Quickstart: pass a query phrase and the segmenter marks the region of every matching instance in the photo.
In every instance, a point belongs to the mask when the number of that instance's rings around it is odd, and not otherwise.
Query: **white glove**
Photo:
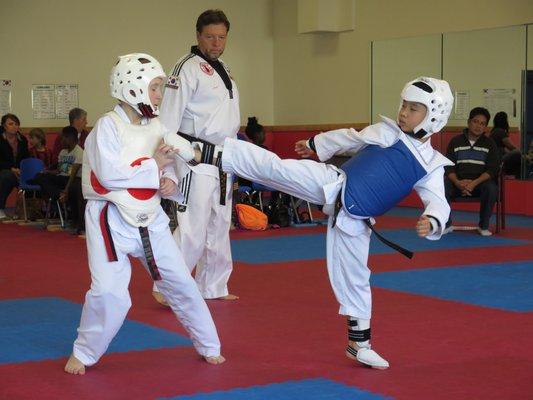
[[[191,165],[196,165],[194,148],[192,144],[188,141],[182,137],[175,133],[170,132],[165,135],[164,140],[165,144],[172,146],[175,149],[179,150],[178,154],[176,154],[176,157]]]

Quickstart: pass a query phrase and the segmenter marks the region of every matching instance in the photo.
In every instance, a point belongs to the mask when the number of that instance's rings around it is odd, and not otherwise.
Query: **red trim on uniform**
[[[100,214],[100,226],[103,239],[106,250],[108,257],[108,261],[113,262],[118,260],[113,240],[108,222],[107,214],[109,203],[106,203]]]

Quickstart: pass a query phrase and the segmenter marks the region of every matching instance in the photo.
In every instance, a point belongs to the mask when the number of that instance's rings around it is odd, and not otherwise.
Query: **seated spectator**
[[[20,120],[16,115],[8,113],[1,117],[0,136],[0,219],[6,219],[5,209],[6,201],[13,188],[17,187],[19,183],[20,169],[20,161],[29,157],[28,142],[26,138],[19,132],[20,124]]]
[[[445,186],[446,197],[449,202],[457,197],[480,197],[480,207],[478,231],[483,237],[492,235],[489,226],[492,210],[498,195],[497,179],[499,172],[500,161],[497,146],[492,139],[483,134],[490,119],[490,113],[485,108],[477,107],[471,110],[468,121],[468,127],[460,134],[452,139],[448,146],[446,156],[456,165],[446,167]],[[449,233],[451,225],[451,216],[444,231]]]
[[[80,108],[72,108],[69,113],[69,122],[70,126],[74,127],[78,133],[78,145],[83,149],[86,138],[89,134],[86,129],[87,123],[87,112]],[[53,167],[56,168],[57,164],[58,156],[63,147],[62,146],[62,142],[61,135],[58,135],[55,141],[52,153]]]
[[[83,150],[78,144],[78,131],[69,125],[68,127],[63,128],[61,137],[64,148],[60,151],[58,158],[58,169],[45,172],[37,175],[34,181],[41,186],[42,192],[53,200],[59,200],[66,201],[69,197],[69,191],[76,185],[75,182],[81,180],[81,167],[83,160]],[[74,213],[77,206],[75,203],[74,211]]]
[[[51,150],[46,147],[46,139],[45,134],[43,130],[39,128],[33,128],[29,133],[29,139],[31,146],[29,150],[30,154],[30,157],[37,158],[43,161],[46,170],[51,167],[52,158],[52,154]]]
[[[503,165],[503,170],[506,175],[513,175],[517,178],[520,178],[521,161],[522,157],[519,149],[514,146],[509,137],[509,126],[507,113],[503,112],[498,112],[494,118],[494,127],[491,132],[490,137],[493,139],[497,146],[499,151],[499,155]]]

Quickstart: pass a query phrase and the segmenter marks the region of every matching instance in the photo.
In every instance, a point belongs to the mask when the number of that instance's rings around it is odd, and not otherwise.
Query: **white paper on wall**
[[[78,84],[56,84],[55,87],[55,108],[56,118],[68,118],[69,111],[73,108],[78,107]]]
[[[56,115],[55,112],[55,85],[51,84],[36,84],[32,86],[32,94],[31,92],[32,103],[33,119],[54,119]]]
[[[469,107],[470,95],[468,91],[456,91],[455,96],[454,119],[464,119],[468,117]]]
[[[0,116],[11,112],[11,97],[12,81],[8,79],[4,79],[0,81],[1,85],[0,86]]]
[[[497,112],[503,111],[507,113],[508,117],[512,118],[517,116],[516,103],[516,89],[506,88],[508,89],[483,89],[483,94],[485,102],[485,106],[493,117]]]

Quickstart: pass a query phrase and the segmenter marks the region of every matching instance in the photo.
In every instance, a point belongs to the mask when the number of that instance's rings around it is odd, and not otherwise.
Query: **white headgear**
[[[420,139],[426,138],[439,131],[445,126],[452,110],[454,99],[449,85],[446,81],[428,77],[420,77],[407,83],[401,93],[402,100],[416,102],[426,105],[427,112],[424,120],[417,126],[413,130],[414,136]]]
[[[161,77],[164,81],[166,78],[165,72],[159,62],[153,57],[147,54],[141,53],[126,54],[128,55],[119,56],[118,61],[111,71],[110,80],[110,84],[111,96],[125,102],[133,107],[137,112],[145,117],[152,118],[158,115],[159,111],[156,106],[151,103],[149,96],[149,85],[153,78]]]

